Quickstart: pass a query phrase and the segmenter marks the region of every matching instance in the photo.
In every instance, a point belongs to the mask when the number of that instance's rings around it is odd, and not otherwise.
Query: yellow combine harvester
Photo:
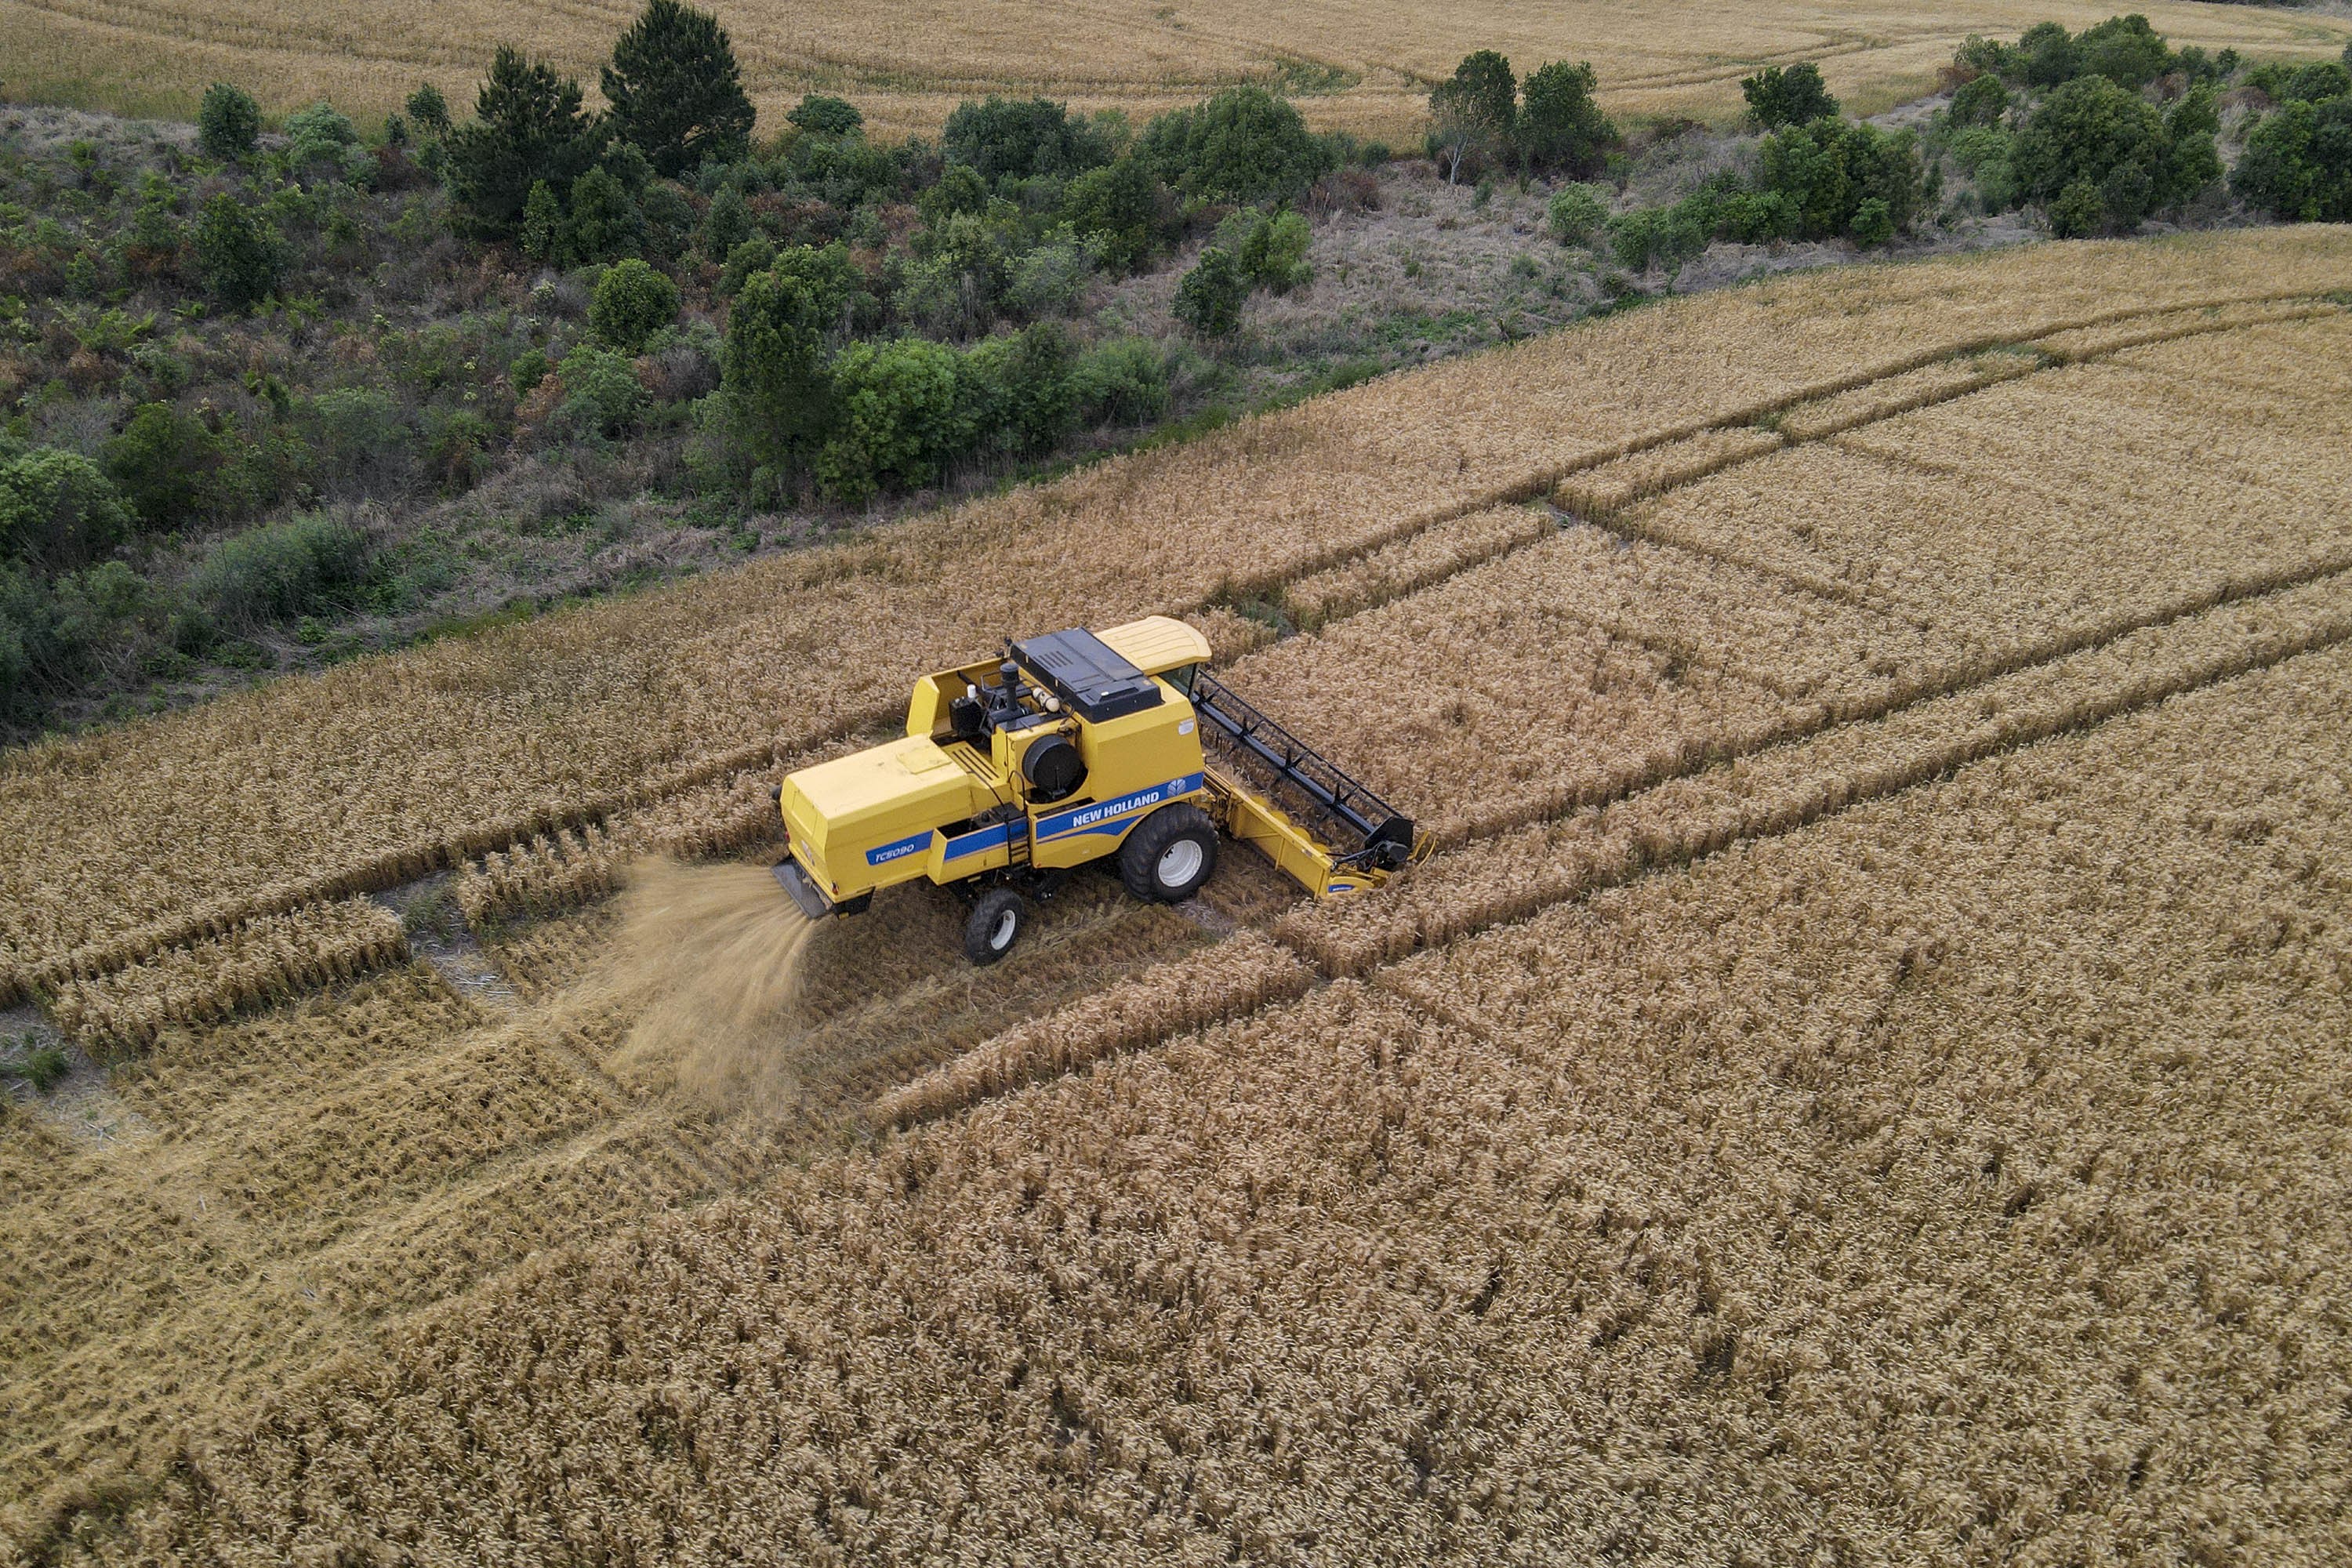
[[[1013,947],[1028,920],[1028,898],[1048,898],[1071,868],[1115,855],[1121,878],[1139,898],[1172,903],[1192,896],[1216,868],[1219,832],[1256,846],[1318,898],[1375,888],[1415,855],[1414,826],[1206,674],[1207,639],[1183,621],[1157,616],[1096,633],[1076,628],[1006,645],[1006,657],[924,677],[915,685],[904,738],[789,774],[776,793],[789,850],[775,877],[811,919],[863,910],[878,889],[922,879],[957,889],[971,903],[963,946],[974,963],[992,963]],[[1291,798],[1297,817],[1273,804],[1276,793]]]

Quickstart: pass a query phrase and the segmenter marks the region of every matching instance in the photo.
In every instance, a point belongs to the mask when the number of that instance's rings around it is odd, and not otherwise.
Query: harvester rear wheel
[[[974,900],[966,924],[963,943],[966,957],[976,965],[989,965],[1003,958],[1012,949],[1028,924],[1027,902],[1012,888],[999,887],[983,891]]]
[[[1187,803],[1162,807],[1132,831],[1119,851],[1119,868],[1124,883],[1136,897],[1150,901],[1177,902],[1192,897],[1213,874],[1217,862],[1218,839],[1215,827],[1204,812]]]

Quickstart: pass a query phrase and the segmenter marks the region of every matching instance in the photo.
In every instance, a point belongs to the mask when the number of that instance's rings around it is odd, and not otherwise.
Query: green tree
[[[2081,71],[2080,56],[2074,40],[2063,25],[2048,21],[2033,25],[2021,35],[2013,51],[2014,68],[2028,86],[2054,88],[2075,78]]]
[[[1041,175],[1066,178],[1110,162],[1112,149],[1101,133],[1085,121],[1071,119],[1065,104],[1039,98],[1018,100],[992,95],[982,102],[964,101],[949,116],[941,136],[941,151],[949,161],[973,169],[991,188],[1002,178],[1024,179]]]
[[[1307,131],[1295,106],[1253,85],[1226,89],[1194,106],[1156,117],[1139,140],[1137,152],[1164,182],[1191,199],[1241,205],[1301,199],[1311,184],[1336,166],[1336,155],[1328,141]]]
[[[1829,93],[1817,64],[1802,62],[1788,67],[1771,66],[1741,81],[1741,89],[1750,115],[1766,130],[1805,124],[1839,113],[1838,100]]]
[[[964,355],[958,368],[962,422],[977,447],[1022,457],[1051,450],[1070,430],[1077,417],[1077,393],[1073,378],[1077,354],[1067,331],[1056,323],[1038,322],[1015,335],[986,339]]]
[[[233,309],[248,308],[271,295],[278,286],[283,269],[283,248],[277,233],[264,217],[242,205],[232,194],[224,191],[214,195],[204,208],[196,228],[194,252],[199,271],[210,291]]]
[[[635,254],[645,243],[646,225],[641,210],[620,177],[601,164],[582,174],[572,184],[563,233],[565,256],[573,264],[608,260]]]
[[[431,82],[423,82],[407,98],[405,106],[408,116],[425,133],[436,136],[446,134],[451,126],[446,98],[438,88]]]
[[[199,518],[209,509],[214,475],[222,462],[219,440],[200,418],[178,411],[167,403],[152,402],[139,406],[122,431],[107,442],[100,454],[104,468],[147,528],[159,531],[182,527]]]
[[[2084,31],[2074,40],[2078,72],[2102,76],[2121,87],[2137,92],[2171,68],[2173,56],[2163,39],[2142,15],[2112,17]]]
[[[863,114],[846,100],[827,95],[807,94],[786,117],[788,123],[807,134],[831,138],[844,137],[862,133]]]
[[[40,447],[0,463],[0,559],[16,558],[51,574],[82,565],[112,549],[128,530],[131,514],[113,485],[95,465],[79,454]]]
[[[805,459],[822,438],[832,419],[828,335],[835,315],[806,279],[786,270],[751,274],[744,282],[731,309],[721,361],[722,390],[752,461],[780,472]]]
[[[1465,163],[1474,157],[1499,158],[1507,154],[1517,122],[1517,84],[1507,58],[1494,50],[1480,50],[1465,57],[1451,78],[1432,89],[1430,107],[1436,153],[1446,170],[1449,184],[1456,180]]]
[[[851,504],[861,504],[879,490],[918,489],[935,482],[948,463],[968,447],[971,433],[960,416],[958,357],[952,349],[922,338],[905,338],[885,343],[857,342],[841,352],[833,367],[834,400],[837,416],[812,467],[821,486],[832,498]]]
[[[1195,266],[1180,279],[1172,310],[1177,320],[1205,338],[1219,339],[1232,336],[1238,330],[1242,306],[1250,290],[1251,281],[1235,257],[1222,247],[1209,247],[1202,251]]]
[[[2289,101],[2262,118],[2250,131],[2244,150],[2231,175],[2231,189],[2248,204],[2286,221],[2352,222],[2352,95],[2318,102]]]
[[[1305,259],[1312,236],[1305,216],[1292,210],[1276,214],[1261,215],[1248,228],[1236,253],[1237,263],[1253,284],[1280,295],[1310,279],[1313,270]]]
[[[724,263],[738,245],[753,237],[754,227],[749,205],[740,188],[730,184],[722,187],[713,198],[702,222],[698,244],[704,257]]]
[[[641,352],[651,334],[676,321],[681,298],[676,282],[641,259],[629,258],[609,268],[596,284],[589,313],[589,324],[597,336],[614,347],[633,353]]]
[[[1556,62],[1541,67],[1526,79],[1517,126],[1517,144],[1521,159],[1534,168],[1584,177],[1600,171],[1606,151],[1619,142],[1617,129],[1594,100],[1596,76],[1591,64]]]
[[[224,161],[241,159],[253,152],[262,124],[258,106],[249,93],[233,85],[216,82],[209,85],[199,105],[197,145],[206,156]]]
[[[532,258],[555,267],[562,264],[566,257],[565,216],[561,200],[547,180],[534,181],[526,200],[519,237],[520,247]]]
[[[1093,247],[1104,267],[1116,274],[1141,268],[1158,248],[1172,216],[1169,191],[1144,159],[1131,156],[1079,174],[1066,187],[1061,219]]]
[[[2190,129],[2197,122],[2184,119],[2182,146],[2176,146],[2160,112],[2138,95],[2101,76],[2086,74],[2052,89],[2015,139],[2011,163],[2022,195],[2049,205],[2079,183],[2112,199],[2105,221],[2128,230],[2147,212],[2168,206],[2196,195],[2219,163],[2197,154],[2210,149],[2211,136]]]
[[[531,186],[543,181],[560,199],[568,195],[573,183],[595,163],[605,136],[603,127],[582,109],[583,96],[578,81],[561,78],[545,62],[532,62],[510,47],[500,47],[478,97],[475,121],[452,132],[446,141],[448,184],[464,227],[482,238],[512,239],[520,231]]]
[[[1961,85],[1955,92],[1947,113],[1949,123],[1957,127],[1996,125],[2007,112],[2011,102],[2011,92],[1998,76],[1987,74],[1979,76]]]
[[[735,163],[746,154],[755,118],[729,37],[713,16],[669,0],[650,0],[645,11],[615,44],[611,64],[602,69],[601,82],[617,134],[643,150],[660,176],[676,179],[692,174],[707,162]]]

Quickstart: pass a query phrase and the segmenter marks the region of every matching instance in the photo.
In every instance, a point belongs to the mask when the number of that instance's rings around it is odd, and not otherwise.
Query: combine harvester
[[[921,879],[953,889],[970,903],[963,949],[980,965],[1003,958],[1026,927],[1031,900],[1048,899],[1074,868],[1114,855],[1126,887],[1141,899],[1174,903],[1193,895],[1217,866],[1219,831],[1256,847],[1318,899],[1377,887],[1417,854],[1413,824],[1205,673],[1208,641],[1185,622],[1154,616],[1097,634],[1078,628],[1006,644],[1006,657],[924,677],[914,687],[905,737],[789,774],[775,792],[789,849],[773,874],[810,919],[863,911],[879,889]],[[1296,805],[1297,817],[1273,804],[1277,794]]]

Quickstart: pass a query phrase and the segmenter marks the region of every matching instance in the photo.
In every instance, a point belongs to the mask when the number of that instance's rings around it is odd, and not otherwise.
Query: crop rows
[[[294,1390],[252,1434],[194,1457],[106,1556],[391,1552],[429,1563],[554,1541],[602,1557],[912,1559],[940,1551],[1112,1561],[1514,1560],[1622,1553],[1982,1562],[2158,1558],[2190,1542],[2282,1562],[2329,1556],[2343,1473],[2339,1387],[2352,1341],[2324,1302],[2347,1244],[2342,1022],[2352,937],[2338,910],[2352,860],[2352,800],[2336,766],[2352,656],[2340,647],[2279,662],[1755,845],[1200,1033],[783,1176],[767,1194],[653,1224],[621,1246],[543,1259],[389,1351]]]
[[[394,884],[729,778],[892,719],[911,677],[1018,630],[1240,602],[1475,510],[1539,495],[1572,470],[1868,384],[1975,348],[2249,295],[2304,297],[2343,286],[2352,242],[2313,229],[2051,253],[1789,279],[1593,324],[1492,355],[1384,380],[1177,447],[1134,455],[840,545],[241,694],[192,712],[12,754],[0,768],[0,831],[16,850],[0,871],[0,995],[102,973],[261,915]]]
[[[97,978],[68,981],[48,1003],[51,1018],[97,1057],[118,1058],[146,1047],[168,1026],[202,1024],[305,990],[345,981],[407,957],[407,942],[398,917],[368,899],[353,898],[246,922],[223,936],[172,950]]]

